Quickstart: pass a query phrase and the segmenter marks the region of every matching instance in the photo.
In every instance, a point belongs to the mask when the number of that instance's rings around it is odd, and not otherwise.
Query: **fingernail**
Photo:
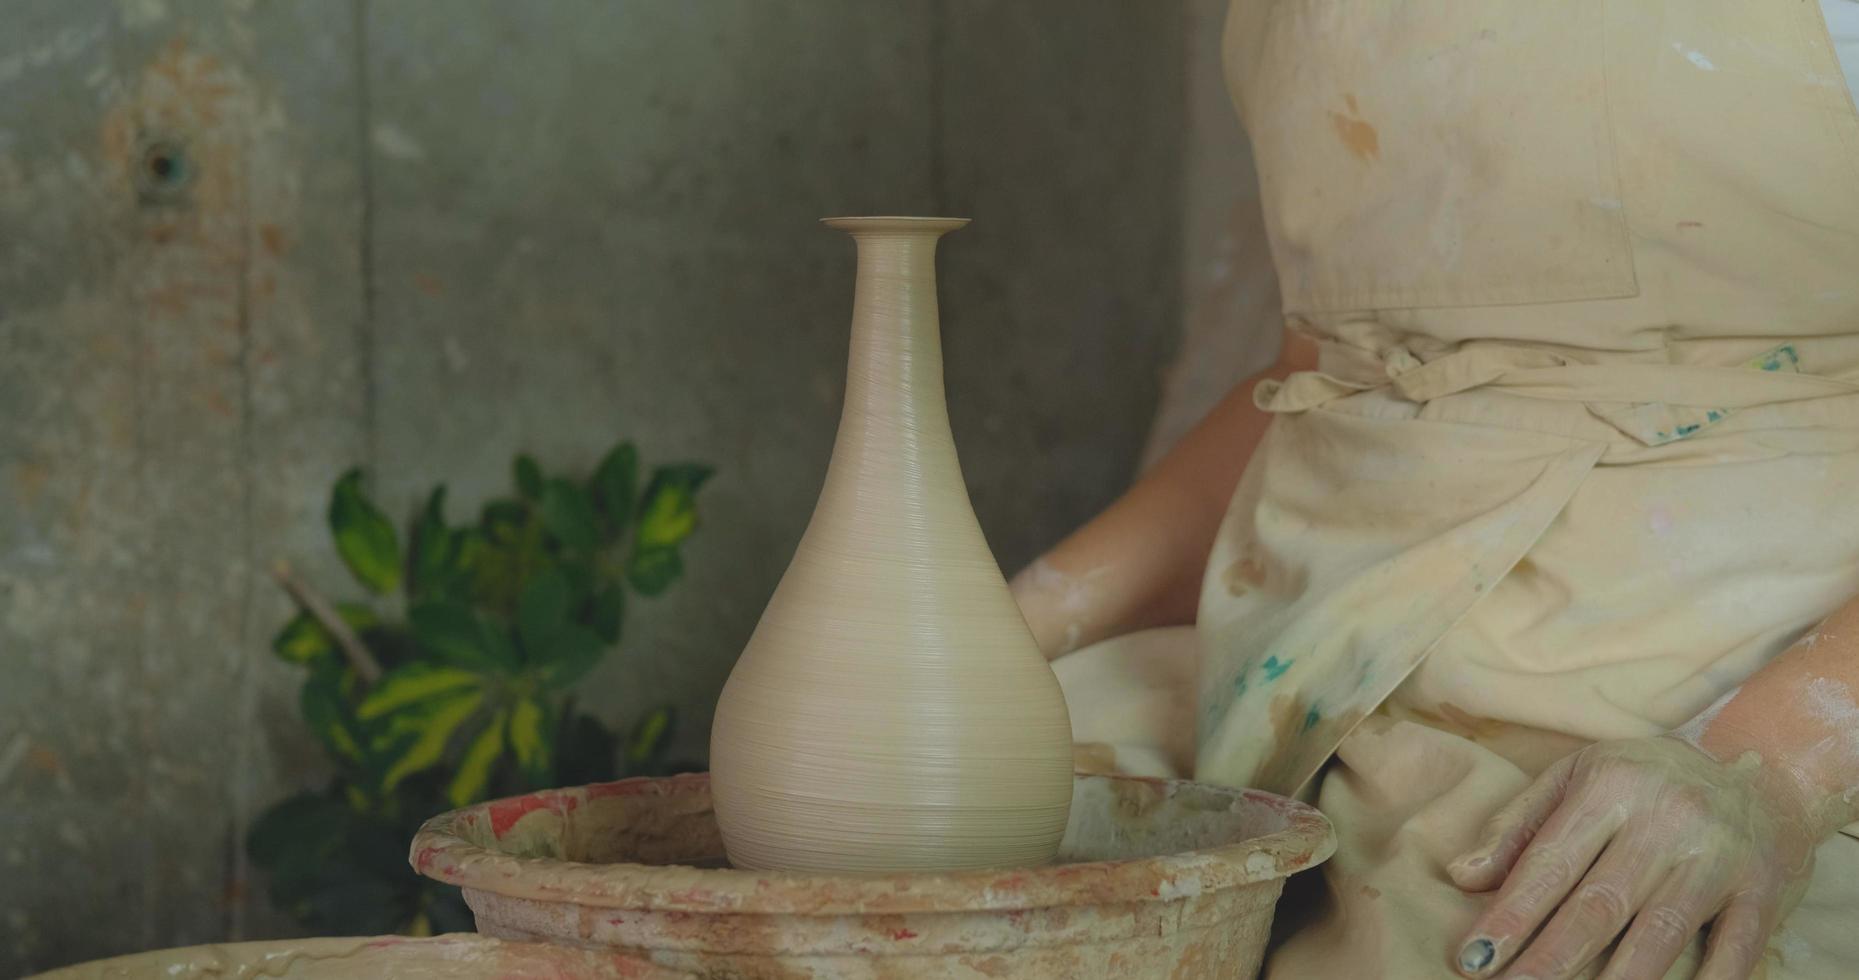
[[[1476,973],[1484,970],[1491,964],[1495,956],[1495,945],[1490,939],[1480,938],[1471,941],[1460,951],[1458,963],[1460,970],[1467,973]]]
[[[1447,867],[1448,876],[1456,883],[1462,882],[1469,878],[1475,879],[1482,874],[1491,864],[1491,858],[1483,855],[1464,856],[1454,860]]]
[[[1490,864],[1490,858],[1484,855],[1476,854],[1468,854],[1455,859],[1449,866],[1449,870],[1456,871],[1475,871],[1481,869]]]

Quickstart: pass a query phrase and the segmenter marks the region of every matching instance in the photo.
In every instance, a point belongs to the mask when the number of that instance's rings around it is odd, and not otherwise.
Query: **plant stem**
[[[365,686],[369,686],[378,681],[382,673],[382,668],[356,634],[328,601],[297,576],[288,564],[280,559],[271,567],[272,576],[291,597],[297,603],[331,634]]]

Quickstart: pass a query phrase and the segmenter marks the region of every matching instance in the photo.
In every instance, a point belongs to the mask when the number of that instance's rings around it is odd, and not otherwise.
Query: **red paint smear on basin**
[[[633,956],[626,954],[621,954],[614,959],[613,964],[620,977],[630,978],[634,977],[645,978],[656,975],[657,967],[653,964],[642,961]]]
[[[576,802],[575,798],[556,793],[541,793],[494,802],[488,808],[493,834],[500,840],[525,815],[538,810],[551,810],[562,812],[574,809]]]
[[[909,929],[897,929],[890,933],[892,940],[899,941],[918,938],[918,933]]]

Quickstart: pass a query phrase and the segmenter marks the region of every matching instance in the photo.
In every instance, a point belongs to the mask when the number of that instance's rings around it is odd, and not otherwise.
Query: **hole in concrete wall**
[[[145,141],[138,157],[134,177],[139,198],[145,203],[154,204],[174,203],[184,198],[186,189],[193,179],[193,165],[183,144],[176,140],[158,138]]]

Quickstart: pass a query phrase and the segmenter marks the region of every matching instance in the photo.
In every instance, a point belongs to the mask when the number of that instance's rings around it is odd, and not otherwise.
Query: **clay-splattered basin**
[[[1326,860],[1335,845],[1330,825],[1316,810],[1278,796],[1193,783],[1110,776],[1077,776],[1071,819],[1058,863],[1047,867],[987,872],[858,876],[764,873],[726,869],[705,774],[658,780],[635,780],[545,792],[479,805],[433,818],[415,838],[410,859],[423,874],[462,886],[483,934],[623,952],[693,978],[892,980],[903,978],[1048,978],[1055,980],[1227,980],[1256,974],[1283,878]]]
[[[623,953],[506,942],[482,936],[450,935],[423,939],[396,937],[314,939],[213,945],[136,954],[69,967],[40,975],[35,980],[130,980],[137,978],[173,980],[273,977],[295,980],[435,980],[442,977],[490,980],[560,980],[567,977],[594,980],[676,980],[687,975],[659,968]]]

